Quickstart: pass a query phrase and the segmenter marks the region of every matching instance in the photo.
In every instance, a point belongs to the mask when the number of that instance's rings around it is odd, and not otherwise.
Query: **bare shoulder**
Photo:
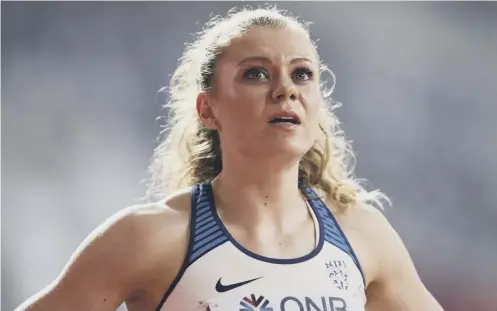
[[[384,275],[385,271],[385,267],[391,266],[393,259],[399,260],[394,254],[404,253],[401,258],[411,260],[404,245],[400,237],[381,210],[373,206],[365,204],[358,204],[347,210],[337,214],[336,218],[350,242],[359,260],[363,267],[367,285],[379,281]]]
[[[374,207],[362,203],[346,211],[338,214],[337,219],[350,242],[362,266],[366,279],[367,310],[381,310],[385,311],[392,310],[442,310],[442,308],[427,289],[420,278],[408,251],[399,235],[381,211]]]
[[[86,248],[90,245],[101,240],[102,247],[108,248],[109,253],[107,258],[114,262],[132,261],[131,265],[141,264],[139,266],[153,268],[157,261],[167,260],[182,254],[182,245],[186,246],[190,212],[190,194],[189,189],[183,189],[158,202],[130,206],[123,209],[112,216],[87,237],[80,247]],[[127,256],[123,257],[121,252],[125,252],[130,254],[137,253],[143,254],[145,256]],[[142,276],[144,271],[141,271]]]
[[[371,250],[378,250],[372,254],[377,256],[386,250],[389,250],[396,247],[398,235],[382,211],[375,207],[365,204],[359,204],[342,213],[337,217],[346,229],[347,230],[351,230],[362,239],[366,239]]]
[[[162,291],[174,277],[181,265],[187,246],[190,197],[189,188],[173,194],[161,202],[130,206],[119,211],[107,219],[87,236],[73,254],[57,279],[43,290],[26,301],[16,310],[114,310],[125,301],[131,300],[145,292]]]
[[[146,247],[145,241],[156,242],[155,239],[159,238],[163,242],[174,242],[177,235],[183,236],[188,226],[190,213],[190,194],[189,189],[183,189],[158,202],[136,205],[128,207],[118,212],[107,221],[110,224],[101,228],[106,231],[113,228],[120,231],[122,238],[123,236],[130,237],[132,242],[134,237],[141,241],[137,247]]]

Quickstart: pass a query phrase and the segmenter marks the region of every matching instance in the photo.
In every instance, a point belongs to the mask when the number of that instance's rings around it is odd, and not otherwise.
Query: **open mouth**
[[[274,124],[292,124],[299,125],[301,121],[294,117],[288,117],[284,116],[286,117],[276,117],[270,120],[269,123]]]
[[[296,116],[277,116],[279,117],[275,117],[270,120],[269,119],[269,123],[274,124],[285,124],[289,125],[292,124],[299,125],[300,123],[300,121],[298,117]]]

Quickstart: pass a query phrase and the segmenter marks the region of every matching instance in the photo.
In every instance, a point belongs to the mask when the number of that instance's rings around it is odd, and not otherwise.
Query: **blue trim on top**
[[[229,240],[217,223],[213,212],[211,206],[208,190],[202,185],[197,185],[198,193],[194,210],[196,217],[194,222],[192,222],[193,232],[193,240],[192,251],[188,259],[190,265],[207,253],[225,242]]]
[[[358,258],[355,253],[345,234],[331,211],[326,205],[319,197],[313,189],[309,187],[305,187],[303,189],[308,197],[312,197],[317,198],[312,201],[316,201],[316,205],[318,212],[319,218],[323,219],[324,226],[325,236],[326,241],[342,250],[350,256],[356,265],[361,274],[363,281],[365,287],[366,285],[366,281],[364,273]]]
[[[212,209],[210,206],[209,196],[205,188],[200,185],[196,185],[191,188],[191,205],[189,231],[189,237],[187,251],[183,261],[182,265],[175,278],[163,296],[155,311],[160,311],[166,301],[183,276],[188,267],[211,250],[229,240],[223,233],[212,216]]]
[[[322,221],[322,217],[318,217],[313,201],[310,200],[308,201],[314,214],[315,214],[318,223],[319,235],[319,239],[318,244],[311,252],[306,255],[300,257],[294,258],[285,259],[275,258],[266,257],[255,253],[247,249],[237,242],[233,237],[228,231],[222,222],[217,212],[215,205],[211,183],[201,185],[209,197],[210,204],[212,213],[218,225],[224,233],[227,238],[235,247],[248,256],[258,260],[270,263],[277,264],[295,264],[303,262],[308,260],[318,255],[322,248],[324,244],[324,225]]]
[[[197,200],[196,200],[199,189],[197,186],[193,186],[191,190],[190,218],[189,231],[189,237],[186,255],[185,256],[182,265],[175,278],[163,296],[158,306],[155,310],[160,311],[163,306],[165,302],[181,279],[189,265],[189,259],[191,255],[194,242],[194,227],[193,225],[196,221],[196,206]]]

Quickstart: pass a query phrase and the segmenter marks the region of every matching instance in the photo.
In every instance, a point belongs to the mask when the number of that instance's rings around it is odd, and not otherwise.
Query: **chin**
[[[290,158],[295,158],[300,160],[312,147],[312,143],[308,142],[302,142],[293,141],[289,142],[282,142],[278,144],[273,144],[270,150],[279,155],[286,156]]]
[[[306,137],[297,137],[286,137],[285,139],[265,137],[269,139],[259,140],[258,143],[243,144],[238,146],[238,153],[246,157],[264,159],[277,159],[283,161],[291,161],[295,160],[298,161],[312,148],[314,141]]]

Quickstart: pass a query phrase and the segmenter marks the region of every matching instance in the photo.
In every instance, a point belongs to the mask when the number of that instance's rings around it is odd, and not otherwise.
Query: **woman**
[[[170,130],[155,152],[152,170],[151,195],[165,198],[157,203],[127,208],[104,223],[83,242],[59,277],[47,288],[20,306],[18,310],[47,311],[96,311],[114,310],[124,301],[129,311],[142,310],[182,311],[213,310],[441,310],[439,305],[423,285],[401,240],[376,207],[386,198],[379,191],[367,192],[352,176],[350,146],[339,130],[337,121],[328,107],[328,95],[322,88],[321,74],[324,70],[305,25],[272,9],[256,9],[230,13],[227,17],[213,20],[195,42],[187,48],[171,81]]]

